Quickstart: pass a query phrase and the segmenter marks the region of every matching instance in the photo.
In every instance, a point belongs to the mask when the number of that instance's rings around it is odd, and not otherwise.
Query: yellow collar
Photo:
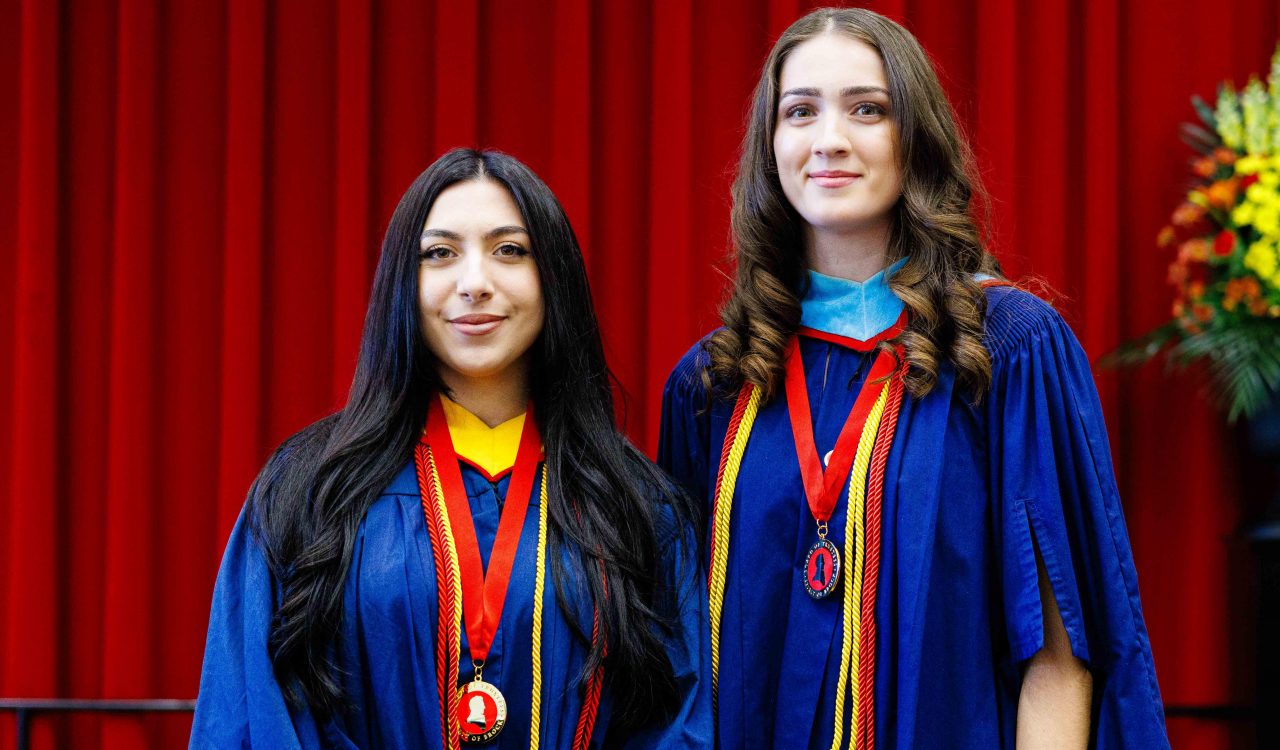
[[[441,400],[456,454],[461,459],[466,461],[486,474],[489,481],[494,481],[511,469],[515,462],[526,415],[523,413],[492,428],[462,406],[441,395]]]

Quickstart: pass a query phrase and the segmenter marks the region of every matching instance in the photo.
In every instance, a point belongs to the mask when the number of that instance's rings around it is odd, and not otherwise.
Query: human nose
[[[848,155],[850,148],[850,142],[842,118],[831,113],[826,113],[820,119],[818,124],[819,128],[817,135],[813,143],[812,150],[814,154],[829,158]]]
[[[457,281],[457,292],[464,299],[471,302],[477,302],[489,299],[493,294],[493,285],[485,260],[484,253],[474,252],[465,254],[461,267],[461,271]]]

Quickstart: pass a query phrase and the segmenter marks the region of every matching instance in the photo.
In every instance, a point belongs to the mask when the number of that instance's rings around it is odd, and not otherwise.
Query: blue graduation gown
[[[290,713],[271,667],[266,646],[270,620],[278,590],[242,513],[229,542],[216,583],[200,689],[191,737],[191,748],[440,748],[442,744],[434,649],[438,608],[432,554],[413,465],[402,470],[370,508],[359,529],[345,591],[345,609],[336,653],[350,709],[320,723],[308,712]],[[664,562],[668,585],[679,592],[679,617],[665,640],[683,701],[673,721],[624,736],[610,730],[611,696],[607,675],[591,747],[637,748],[711,748],[712,738],[705,585],[695,561],[677,559],[677,554],[693,556],[696,545],[663,544],[671,553]],[[498,630],[485,665],[484,678],[502,691],[508,703],[508,722],[498,737],[482,747],[506,750],[528,747],[530,726],[532,607],[540,489],[535,482]],[[576,637],[558,603],[548,561],[543,602],[541,747],[570,748],[582,700],[579,678],[588,648]],[[493,483],[465,462],[460,462],[484,564],[488,566],[510,473]],[[590,634],[592,610],[588,595],[576,603],[578,623]],[[472,675],[464,631],[461,670],[464,681]],[[669,522],[659,534],[677,534]]]
[[[956,387],[954,368],[944,365],[936,388],[924,399],[905,398],[888,460],[883,502],[881,566],[878,581],[875,705],[876,745],[883,748],[1013,748],[1022,666],[1044,644],[1034,545],[1040,549],[1074,653],[1093,673],[1092,734],[1095,748],[1168,748],[1162,709],[1100,406],[1086,356],[1059,315],[1036,297],[1010,287],[988,288],[987,339],[993,366],[992,389],[975,408]],[[784,393],[761,407],[742,463],[733,506],[720,652],[718,736],[722,748],[829,748],[832,740],[836,683],[840,661],[840,594],[814,602],[800,580],[804,558],[817,533],[806,503]],[[672,372],[665,392],[659,462],[709,506],[732,403],[708,403],[698,375],[708,356],[695,345]],[[866,375],[871,355],[802,336],[801,346],[819,456],[832,449]],[[847,488],[830,523],[832,540],[843,549]]]

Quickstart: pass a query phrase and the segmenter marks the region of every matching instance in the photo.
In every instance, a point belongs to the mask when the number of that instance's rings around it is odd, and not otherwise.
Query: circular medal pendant
[[[814,599],[822,599],[834,591],[839,583],[840,559],[837,547],[827,539],[821,538],[809,549],[804,568],[804,581],[807,593]]]
[[[497,736],[505,724],[507,717],[507,706],[502,693],[493,685],[477,680],[473,680],[459,687],[457,717],[462,741],[469,744],[478,744],[488,742]]]

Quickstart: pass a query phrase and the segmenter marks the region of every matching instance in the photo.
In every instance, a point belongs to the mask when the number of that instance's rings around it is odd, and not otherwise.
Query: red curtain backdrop
[[[255,471],[278,440],[341,405],[352,372],[366,297],[385,222],[411,179],[448,146],[500,147],[531,164],[559,194],[584,245],[610,359],[628,395],[627,430],[647,449],[655,444],[661,387],[669,369],[690,344],[714,325],[727,241],[728,188],[748,96],[772,39],[811,3],[788,0],[674,2],[303,0],[160,3],[143,0],[6,0],[0,30],[0,697],[192,697],[196,694],[210,594],[223,545]],[[1177,141],[1177,125],[1193,116],[1187,97],[1265,70],[1280,31],[1275,0],[1082,0],[897,0],[869,4],[914,30],[931,54],[974,142],[994,203],[996,249],[1011,275],[1039,275],[1062,295],[1059,305],[1094,358],[1165,319],[1171,298],[1155,236],[1186,188],[1188,149]],[[1240,475],[1232,436],[1197,396],[1197,382],[1149,367],[1134,374],[1099,373],[1163,695],[1169,705],[1253,703],[1252,555],[1239,531],[1253,499]],[[34,748],[182,746],[190,718],[38,719]],[[1171,718],[1174,747],[1249,746],[1250,724]],[[0,718],[0,748],[12,748],[12,717]]]

